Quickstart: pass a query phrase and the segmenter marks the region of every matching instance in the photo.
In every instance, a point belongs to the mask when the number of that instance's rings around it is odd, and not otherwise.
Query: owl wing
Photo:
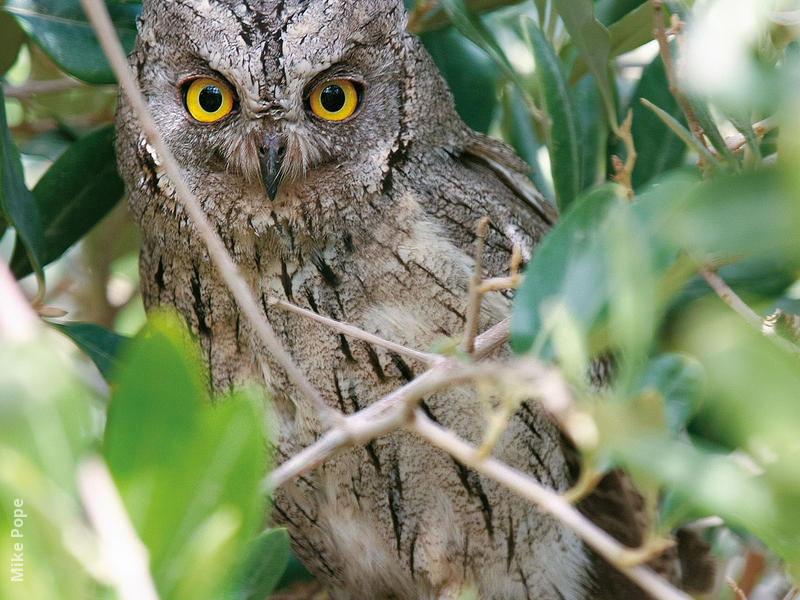
[[[532,183],[526,174],[531,171],[531,167],[516,155],[510,147],[503,143],[488,136],[473,132],[463,150],[465,155],[482,164],[493,172],[500,181],[512,190],[521,203],[537,214],[548,226],[552,226],[557,218],[557,212],[555,208]]]

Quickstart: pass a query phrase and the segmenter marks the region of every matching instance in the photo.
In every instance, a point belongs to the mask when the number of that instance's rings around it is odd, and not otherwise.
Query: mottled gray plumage
[[[138,40],[131,59],[153,114],[185,176],[294,359],[333,407],[349,413],[368,405],[413,377],[422,366],[268,305],[269,297],[278,297],[409,346],[425,349],[435,340],[462,332],[476,221],[487,214],[491,219],[485,259],[487,275],[504,274],[514,243],[529,253],[554,219],[554,212],[524,178],[525,166],[505,145],[469,130],[456,115],[449,91],[419,41],[405,31],[406,16],[400,0],[177,0],[145,2]],[[472,472],[409,433],[401,431],[344,452],[280,490],[275,495],[274,518],[289,528],[295,553],[328,587],[333,598],[453,598],[464,585],[475,584],[484,599],[638,598],[643,596],[587,551],[576,535],[490,480]],[[278,425],[277,457],[282,461],[318,439],[322,425],[259,343],[222,284],[162,172],[157,156],[145,143],[124,98],[119,109],[117,151],[132,210],[144,233],[140,266],[146,306],[176,306],[201,341],[217,390],[255,379],[273,389]],[[560,491],[574,480],[574,464],[558,431],[532,402],[520,408],[494,451],[497,457]],[[484,428],[483,408],[469,389],[429,397],[422,406],[433,419],[473,442],[480,442]],[[216,123],[199,123],[187,114],[181,94],[182,83],[198,75],[224,80],[234,91],[238,102],[231,113]],[[637,544],[641,530],[638,497],[615,477],[584,509]],[[309,111],[308,93],[318,82],[349,78],[364,86],[360,106],[354,117],[338,122],[324,121]],[[273,201],[262,183],[266,140],[282,140],[282,180]],[[490,326],[508,315],[509,298],[494,292],[484,302],[480,326]]]

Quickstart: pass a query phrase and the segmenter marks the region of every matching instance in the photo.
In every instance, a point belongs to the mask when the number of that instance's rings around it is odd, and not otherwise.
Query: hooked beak
[[[280,184],[282,179],[282,166],[285,154],[286,145],[284,140],[281,136],[267,132],[262,138],[262,142],[258,150],[262,178],[263,184],[270,200],[274,201]]]

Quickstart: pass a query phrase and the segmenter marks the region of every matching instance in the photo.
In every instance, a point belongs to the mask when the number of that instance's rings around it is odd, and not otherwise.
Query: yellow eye
[[[353,115],[358,107],[360,99],[359,91],[353,82],[343,79],[339,79],[326,82],[319,85],[312,91],[309,97],[310,108],[316,116],[329,121],[341,121]]]
[[[209,123],[217,121],[230,113],[234,105],[234,98],[233,93],[227,85],[219,81],[208,78],[199,78],[190,82],[184,89],[184,102],[187,110],[194,119],[203,123]]]

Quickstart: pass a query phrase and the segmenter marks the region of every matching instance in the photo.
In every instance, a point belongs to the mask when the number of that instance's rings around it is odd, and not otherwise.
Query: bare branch
[[[175,190],[177,197],[206,246],[210,257],[240,309],[256,332],[260,340],[285,371],[294,384],[306,399],[310,401],[325,422],[339,422],[341,415],[327,405],[280,342],[218,235],[211,226],[200,204],[185,182],[174,158],[150,113],[145,100],[129,67],[123,50],[112,24],[105,4],[100,0],[81,0],[81,4],[91,23],[123,91],[136,115],[143,133],[158,155]]]
[[[666,30],[663,21],[663,0],[652,0],[654,20],[654,36],[658,42],[661,56],[668,82],[669,91],[675,98],[685,117],[690,130],[694,136],[703,147],[708,149],[703,129],[687,97],[683,94],[678,85]],[[703,173],[707,171],[709,166],[701,152],[700,159]],[[680,28],[673,26],[673,30]]]
[[[149,570],[149,560],[146,548],[135,532],[107,467],[100,459],[93,458],[85,461],[79,465],[77,474],[79,491],[89,520],[97,534],[102,548],[101,553],[107,566],[114,587],[121,600],[158,600],[158,594]]]
[[[800,354],[800,348],[786,339],[777,335],[770,335],[769,329],[765,327],[765,323],[728,285],[715,271],[708,268],[702,268],[697,271],[719,297],[722,301],[726,303],[750,325],[766,334],[768,338],[783,349],[795,354]]]
[[[18,86],[4,86],[4,95],[8,98],[24,99],[37,94],[42,94],[58,92],[74,89],[82,86],[81,82],[73,79],[65,78],[50,80],[30,81]]]
[[[483,255],[486,232],[489,224],[489,217],[482,217],[478,223],[476,230],[477,239],[476,244],[474,270],[469,282],[469,289],[463,338],[461,346],[466,354],[471,355],[474,350],[474,341],[478,332],[480,311],[482,302],[482,295],[480,291],[480,287],[483,280]]]
[[[409,383],[358,412],[344,418],[340,424],[327,432],[317,441],[277,467],[265,478],[263,487],[268,493],[322,463],[344,447],[367,442],[403,425],[415,403],[426,395],[459,382],[459,378],[469,381],[485,373],[472,365],[465,366],[450,358],[440,357],[433,367]],[[504,320],[476,338],[474,356],[476,360],[486,357],[508,340],[508,320]],[[462,370],[456,375],[452,372],[457,368]]]
[[[765,134],[779,126],[780,122],[776,116],[772,116],[752,124],[753,132],[760,141]],[[726,145],[730,150],[735,152],[741,149],[746,143],[746,137],[741,133],[737,133],[725,138]]]
[[[468,467],[493,479],[538,506],[540,510],[553,516],[577,533],[594,550],[655,598],[661,600],[690,600],[690,596],[674,587],[646,566],[626,564],[633,550],[624,547],[612,537],[586,518],[575,508],[555,492],[543,486],[528,476],[491,457],[479,459],[476,449],[431,420],[418,409],[406,427],[446,452]]]
[[[421,361],[428,366],[439,356],[437,354],[429,353],[413,349],[385,339],[349,324],[335,320],[320,314],[276,298],[267,299],[270,305],[305,317],[329,328],[354,338],[366,341],[374,345],[411,358]]]

